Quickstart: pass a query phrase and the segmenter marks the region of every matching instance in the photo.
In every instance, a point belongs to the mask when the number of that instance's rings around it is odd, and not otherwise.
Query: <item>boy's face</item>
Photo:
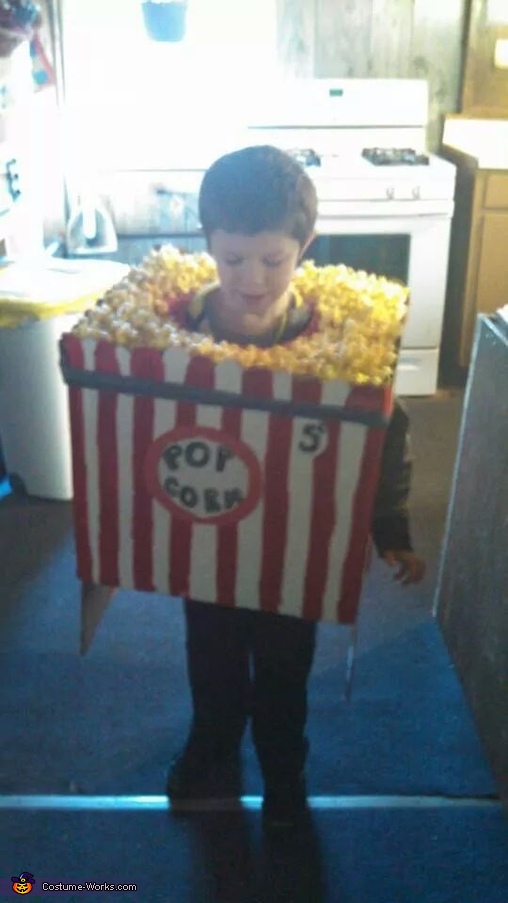
[[[210,252],[216,261],[221,289],[220,296],[220,314],[236,332],[259,336],[273,327],[288,305],[287,290],[302,252],[298,241],[282,233],[264,232],[253,235],[245,235],[216,230],[210,238]]]

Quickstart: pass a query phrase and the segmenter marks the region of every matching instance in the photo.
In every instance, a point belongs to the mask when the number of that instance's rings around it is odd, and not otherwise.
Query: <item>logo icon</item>
[[[11,877],[14,892],[18,894],[26,894],[30,893],[35,882],[34,876],[30,873],[24,870],[18,877]]]

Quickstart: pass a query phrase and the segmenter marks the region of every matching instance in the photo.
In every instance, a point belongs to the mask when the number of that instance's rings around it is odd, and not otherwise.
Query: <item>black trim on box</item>
[[[267,400],[251,396],[239,395],[224,391],[210,390],[173,383],[159,383],[149,380],[94,371],[78,370],[68,366],[62,354],[61,369],[66,383],[70,386],[115,392],[125,394],[190,401],[201,404],[249,409],[290,416],[298,416],[324,420],[337,420],[362,424],[372,428],[387,428],[390,418],[377,412],[367,412],[360,409],[304,403],[296,403],[277,399]]]

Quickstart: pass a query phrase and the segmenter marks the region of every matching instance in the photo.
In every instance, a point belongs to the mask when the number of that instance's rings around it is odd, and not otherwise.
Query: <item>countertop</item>
[[[461,151],[476,159],[478,168],[485,169],[508,170],[508,119],[472,119],[447,117],[444,125],[442,145]]]

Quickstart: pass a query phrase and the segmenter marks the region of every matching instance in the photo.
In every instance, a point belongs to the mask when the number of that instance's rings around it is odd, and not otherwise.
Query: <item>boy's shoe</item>
[[[305,783],[302,778],[295,782],[283,785],[266,787],[262,807],[262,822],[265,829],[271,831],[291,831],[306,827],[310,824],[311,814],[307,799]]]
[[[191,738],[182,751],[175,756],[171,762],[167,778],[166,791],[170,800],[180,800],[196,798],[205,798],[213,794],[214,782],[220,770],[228,766],[239,770],[240,766],[239,760],[240,754],[240,747],[228,748],[223,748]]]

